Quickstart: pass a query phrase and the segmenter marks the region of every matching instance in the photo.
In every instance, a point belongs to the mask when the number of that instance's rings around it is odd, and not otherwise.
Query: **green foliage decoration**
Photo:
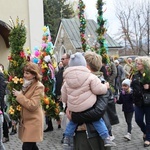
[[[107,30],[105,27],[106,21],[103,17],[103,7],[104,3],[103,0],[98,0],[97,3],[98,16],[97,18],[98,26],[99,26],[96,32],[97,32],[98,36],[97,40],[100,45],[99,50],[98,48],[96,52],[102,56],[102,59],[103,63],[108,64],[110,62],[107,52],[108,54],[107,44],[104,36]]]
[[[85,34],[86,26],[86,20],[84,14],[85,5],[83,1],[84,0],[79,0],[78,8],[79,10],[79,15],[78,13],[79,17],[80,25],[79,31],[80,29],[80,35],[82,47],[82,49],[85,53],[86,50],[86,46],[87,47]]]
[[[9,37],[10,47],[11,47],[10,51],[10,55],[8,58],[9,62],[8,75],[8,89],[10,92],[10,94],[8,96],[8,101],[10,106],[9,111],[9,112],[11,119],[18,121],[20,117],[20,113],[21,107],[12,93],[13,88],[17,90],[20,90],[22,86],[23,82],[23,68],[26,62],[26,57],[24,52],[23,47],[26,41],[26,29],[24,23],[24,21],[19,22],[19,18],[17,16],[16,23],[11,19],[10,20],[11,25],[11,29]]]

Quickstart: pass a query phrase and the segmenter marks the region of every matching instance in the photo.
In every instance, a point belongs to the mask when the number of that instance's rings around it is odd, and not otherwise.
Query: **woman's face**
[[[24,77],[26,80],[30,80],[34,78],[36,76],[27,71],[24,71]]]
[[[138,71],[142,71],[144,69],[143,66],[143,62],[142,64],[141,60],[137,60],[136,67],[137,65],[137,69]]]

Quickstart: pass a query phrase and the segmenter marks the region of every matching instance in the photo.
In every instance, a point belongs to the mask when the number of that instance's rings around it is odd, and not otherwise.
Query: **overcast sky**
[[[106,4],[106,6],[105,4],[103,8],[104,10],[104,17],[107,21],[107,23],[108,33],[112,35],[116,33],[119,27],[118,23],[117,23],[118,21],[115,15],[115,9],[113,4],[113,0],[105,0]],[[97,16],[97,11],[96,4],[97,0],[83,0],[86,6],[86,12],[87,18],[91,19],[91,18],[95,20],[96,22]]]

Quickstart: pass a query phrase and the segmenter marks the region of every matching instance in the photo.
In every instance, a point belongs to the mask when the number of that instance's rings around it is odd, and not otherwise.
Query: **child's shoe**
[[[108,138],[104,139],[104,146],[107,147],[113,147],[117,145],[112,141],[111,141],[110,137],[106,137]]]
[[[131,135],[132,134],[128,133],[123,137],[126,139],[130,141],[131,139]]]
[[[7,137],[8,138],[4,137],[3,136],[2,142],[5,143],[9,141],[9,138]]]
[[[110,138],[111,141],[115,140],[115,136],[113,135],[111,135]]]
[[[63,146],[63,150],[73,150],[74,149],[73,142],[73,137],[64,137]]]

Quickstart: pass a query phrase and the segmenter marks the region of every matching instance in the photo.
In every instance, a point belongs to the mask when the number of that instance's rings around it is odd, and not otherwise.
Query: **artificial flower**
[[[20,81],[18,77],[16,75],[13,79],[12,77],[12,81],[16,84],[18,84],[19,80]]]
[[[22,85],[23,83],[23,78],[20,78],[19,81]]]
[[[45,96],[41,99],[41,102],[43,109],[45,112],[46,116],[49,116],[47,117],[58,119],[59,117],[60,110],[59,106],[51,97]]]
[[[8,56],[8,60],[11,61],[12,59],[12,57],[10,56]]]
[[[16,108],[16,110],[21,111],[21,106],[19,104]]]
[[[22,50],[20,53],[20,57],[24,58],[25,56],[25,54]]]

